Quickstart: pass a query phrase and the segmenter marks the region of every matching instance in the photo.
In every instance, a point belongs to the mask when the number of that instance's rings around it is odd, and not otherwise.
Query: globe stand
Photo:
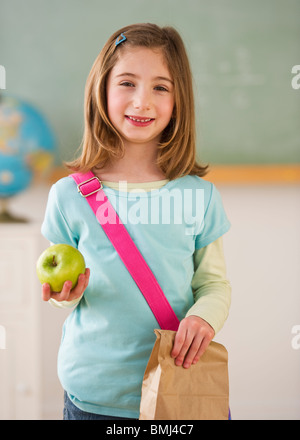
[[[28,220],[24,218],[20,217],[17,217],[9,212],[8,209],[8,200],[6,199],[0,199],[0,223],[24,223],[28,222]]]

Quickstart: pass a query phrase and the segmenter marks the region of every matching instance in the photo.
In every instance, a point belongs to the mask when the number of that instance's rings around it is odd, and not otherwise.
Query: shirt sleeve
[[[210,193],[208,197],[208,201],[199,233],[196,235],[195,246],[196,250],[206,246],[214,241],[225,233],[230,229],[230,223],[225,212],[222,201],[221,196],[215,185],[211,184]]]
[[[64,309],[75,308],[79,303],[83,296],[83,293],[80,297],[70,301],[65,300],[63,301],[58,301],[53,298],[50,298],[48,302],[53,306],[57,308]]]
[[[71,229],[66,219],[62,209],[59,202],[59,196],[57,193],[56,185],[54,184],[51,188],[49,194],[44,219],[41,230],[43,236],[51,242],[55,244],[62,243],[71,245],[77,248],[78,239]]]
[[[78,240],[70,228],[59,204],[57,191],[56,189],[56,185],[53,185],[50,190],[43,223],[41,230],[42,234],[50,241],[50,245],[62,243],[77,247]],[[51,298],[48,302],[55,307],[60,308],[71,308],[76,306],[80,301],[83,295],[80,297],[71,301],[56,301],[55,299]]]
[[[195,303],[189,310],[185,316],[195,315],[200,317],[210,324],[216,333],[222,328],[228,316],[231,300],[231,287],[226,275],[226,269],[223,248],[223,243],[222,236],[215,241],[207,246],[196,251],[194,255],[194,261],[195,269],[192,281],[192,287],[195,299]]]

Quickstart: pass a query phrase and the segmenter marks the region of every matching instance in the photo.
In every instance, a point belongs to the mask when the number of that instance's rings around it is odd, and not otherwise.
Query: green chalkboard
[[[204,161],[223,164],[300,163],[300,89],[295,78],[292,88],[293,66],[300,65],[300,0],[294,0],[142,0],[50,0],[1,0],[0,29],[0,65],[5,66],[7,91],[30,101],[43,111],[56,133],[59,141],[59,152],[56,163],[72,158],[81,140],[83,129],[83,98],[85,82],[93,61],[109,36],[118,28],[134,22],[152,22],[176,27],[183,36],[190,58],[194,76],[199,154]]]

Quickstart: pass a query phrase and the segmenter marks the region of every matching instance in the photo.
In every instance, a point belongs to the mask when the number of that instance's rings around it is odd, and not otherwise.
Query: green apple
[[[53,292],[61,292],[65,281],[72,281],[72,288],[74,288],[78,282],[78,278],[81,273],[85,273],[85,261],[83,256],[78,249],[66,244],[56,244],[47,248],[40,256],[37,262],[36,268],[38,277],[42,284],[49,283],[50,287]]]

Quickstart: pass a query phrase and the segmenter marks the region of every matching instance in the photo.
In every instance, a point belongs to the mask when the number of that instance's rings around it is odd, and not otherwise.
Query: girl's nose
[[[134,98],[134,106],[136,109],[145,110],[149,110],[151,106],[151,100],[150,93],[149,93],[145,90],[138,90]]]

